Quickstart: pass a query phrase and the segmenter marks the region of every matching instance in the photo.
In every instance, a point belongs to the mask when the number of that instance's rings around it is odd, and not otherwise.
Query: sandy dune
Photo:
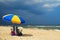
[[[12,36],[10,35],[10,31],[11,27],[4,27],[0,26],[0,40],[60,40],[60,31],[50,30],[46,30],[34,28],[23,28],[23,36]]]

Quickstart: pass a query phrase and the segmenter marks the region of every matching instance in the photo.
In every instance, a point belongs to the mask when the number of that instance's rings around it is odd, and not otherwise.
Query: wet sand
[[[0,40],[60,40],[60,31],[52,30],[47,30],[35,28],[23,28],[23,32],[22,30],[23,33],[23,36],[11,36],[10,33],[10,29],[13,27],[7,27],[3,26],[5,27],[1,26],[0,27]]]

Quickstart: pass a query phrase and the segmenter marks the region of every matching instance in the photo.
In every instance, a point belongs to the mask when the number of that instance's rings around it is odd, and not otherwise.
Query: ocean
[[[60,26],[38,26],[34,25],[36,26],[28,25],[27,26],[23,26],[23,27],[28,28],[34,28],[45,29],[49,30],[50,29],[56,29],[60,30]]]

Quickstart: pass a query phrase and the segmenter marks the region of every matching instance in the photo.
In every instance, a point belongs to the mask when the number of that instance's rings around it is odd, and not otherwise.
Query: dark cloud
[[[3,24],[11,24],[11,23],[7,23],[8,22],[2,21],[2,16],[6,14],[15,14],[23,17],[25,20],[27,22],[25,24],[59,24],[60,21],[59,21],[60,19],[59,19],[60,16],[58,14],[60,13],[56,14],[57,12],[59,12],[59,11],[56,11],[56,9],[58,10],[57,8],[52,11],[49,11],[50,9],[53,9],[53,7],[55,7],[55,1],[52,7],[52,3],[51,2],[46,3],[46,1],[44,2],[44,0],[43,1],[42,0],[40,1],[40,0],[6,0],[6,1],[0,0],[0,24],[4,25]],[[50,4],[50,5],[46,5],[46,4]],[[58,4],[56,4],[56,6],[58,6]],[[57,17],[56,15],[58,15]],[[57,18],[58,20],[56,20]],[[59,9],[60,9],[60,6]],[[51,3],[51,4],[50,3]],[[55,11],[54,11],[55,10]],[[54,13],[55,13],[55,14]],[[55,15],[56,14],[56,15]],[[56,17],[55,16],[56,16]]]

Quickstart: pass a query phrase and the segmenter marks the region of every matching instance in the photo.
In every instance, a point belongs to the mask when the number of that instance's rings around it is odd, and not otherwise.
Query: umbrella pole
[[[15,25],[13,25],[13,32],[14,30],[17,34],[17,30],[19,28]]]

